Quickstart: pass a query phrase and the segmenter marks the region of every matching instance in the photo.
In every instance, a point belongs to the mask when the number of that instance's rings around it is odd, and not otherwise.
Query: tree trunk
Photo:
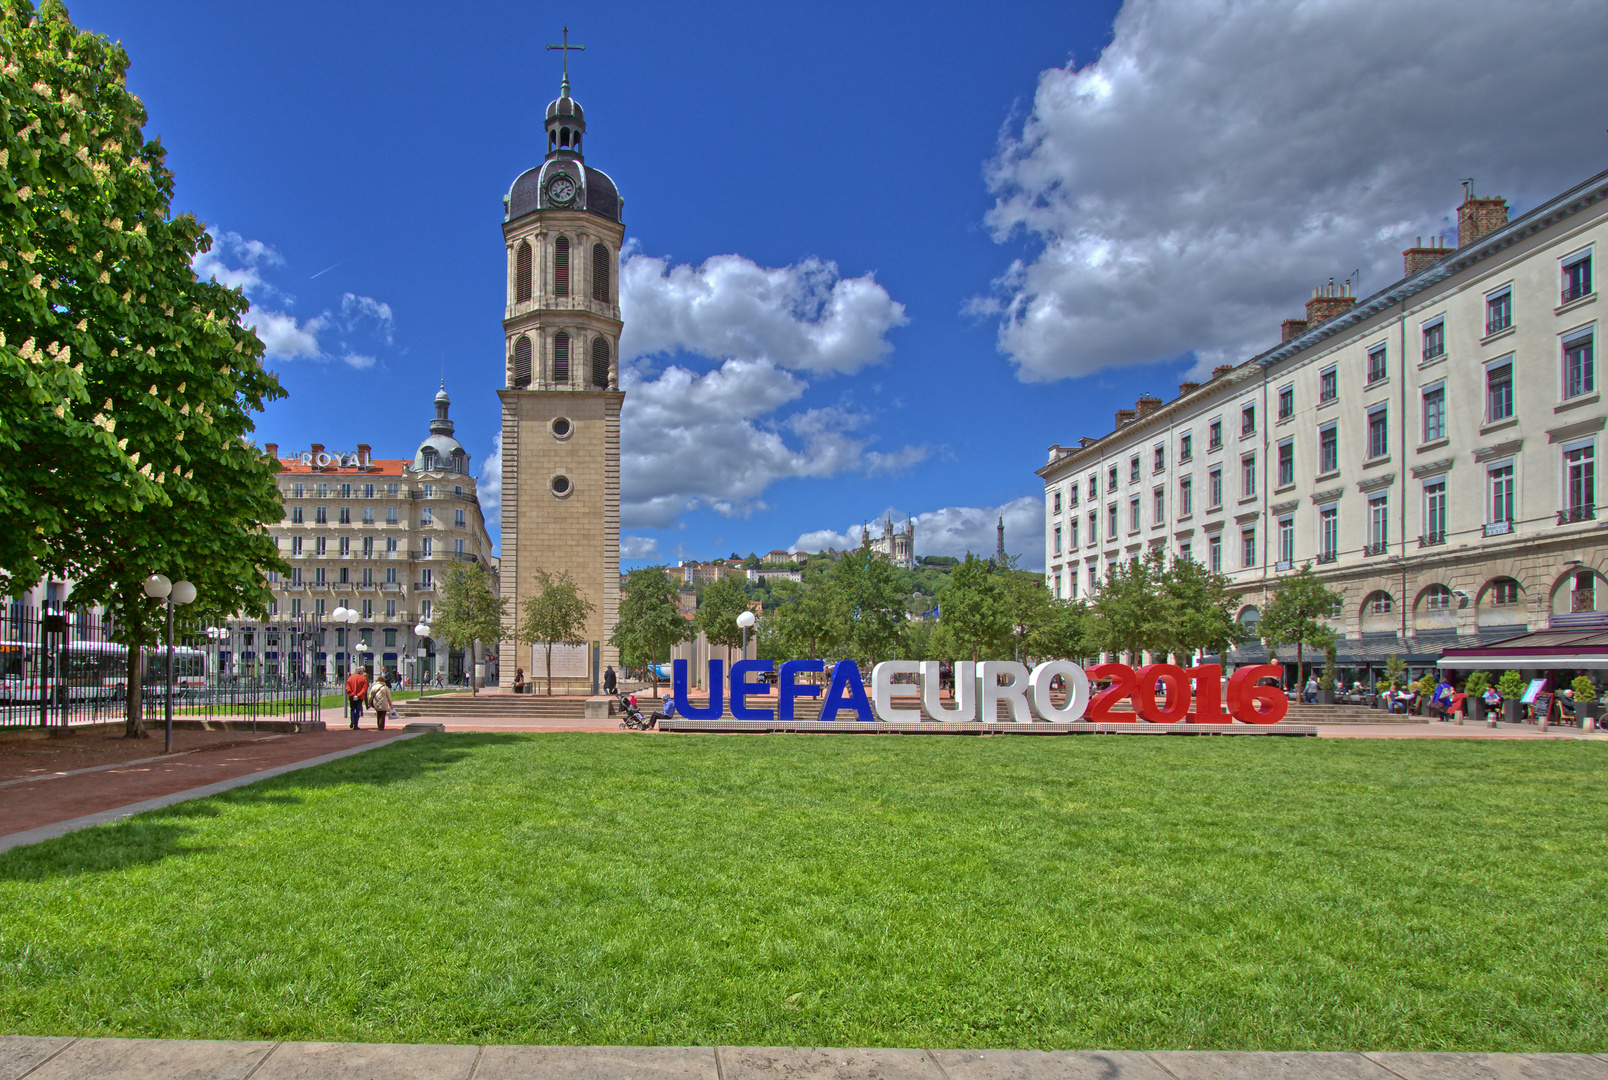
[[[545,648],[546,684],[546,696],[552,696],[551,655],[551,643],[546,643]]]
[[[476,642],[472,640],[469,644],[469,655],[471,692],[473,697],[478,694],[478,667],[476,657]]]
[[[655,698],[659,697],[659,678],[657,674],[656,661],[656,651],[650,642],[649,654],[650,662],[650,671],[653,681],[653,691]]]
[[[1298,697],[1304,701],[1304,687],[1305,683],[1304,672],[1304,656],[1303,652],[1304,646],[1304,641],[1298,641],[1298,677],[1297,681]]]
[[[132,644],[128,649],[126,679],[127,699],[125,703],[125,738],[139,739],[149,737],[143,722],[143,688],[142,684],[143,666],[143,657],[141,647]]]

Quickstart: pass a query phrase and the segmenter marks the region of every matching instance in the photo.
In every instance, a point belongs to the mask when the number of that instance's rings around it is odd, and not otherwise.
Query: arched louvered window
[[[532,378],[532,345],[528,336],[523,335],[515,342],[513,357],[513,364],[512,385],[516,387],[525,387],[530,385]]]
[[[591,379],[593,387],[606,389],[609,385],[610,349],[605,337],[600,336],[593,339],[592,350],[592,364]]]
[[[569,383],[570,341],[568,333],[560,332],[554,338],[554,353],[552,371],[553,382],[560,384]]]
[[[611,288],[610,255],[606,245],[599,243],[592,247],[592,299],[605,303],[610,302]]]
[[[570,293],[570,243],[567,237],[559,236],[554,243],[554,294],[559,297],[568,297]]]
[[[521,242],[516,252],[515,283],[515,302],[525,302],[532,299],[532,251],[528,242]]]

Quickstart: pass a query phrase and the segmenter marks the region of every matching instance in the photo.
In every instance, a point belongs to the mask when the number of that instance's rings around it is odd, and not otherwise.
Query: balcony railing
[[[414,586],[414,590],[420,592],[434,592],[436,587],[433,581],[431,582],[417,582]]]
[[[1421,535],[1418,539],[1418,546],[1422,548],[1446,544],[1446,535],[1444,531],[1439,531]]]
[[[1382,541],[1368,544],[1364,550],[1365,554],[1369,556],[1374,556],[1387,554],[1389,546],[1388,542]]]
[[[1487,318],[1485,332],[1487,337],[1488,336],[1509,328],[1512,324],[1512,319],[1510,315],[1504,315]]]
[[[1427,362],[1445,355],[1445,349],[1443,344],[1436,344],[1424,347],[1422,355],[1422,359]]]
[[[1319,564],[1334,563],[1338,558],[1338,552],[1333,550],[1321,552],[1317,555],[1315,561]]]
[[[1558,511],[1557,524],[1563,525],[1596,519],[1595,506],[1589,504],[1561,509]]]
[[[1514,530],[1513,522],[1509,520],[1486,523],[1483,534],[1486,538],[1511,534]]]
[[[402,587],[400,582],[385,582],[381,584],[381,590],[387,592],[400,592]]]
[[[1584,279],[1579,282],[1565,287],[1561,293],[1561,302],[1566,304],[1590,294],[1592,290],[1590,279]]]

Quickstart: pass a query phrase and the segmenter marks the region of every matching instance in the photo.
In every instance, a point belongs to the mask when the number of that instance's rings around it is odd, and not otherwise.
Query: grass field
[[[844,736],[617,736],[432,735],[0,856],[0,1032],[330,1040],[625,1044],[1363,1049],[1597,1050],[1608,1043],[1608,744],[1573,742],[1159,738],[879,738]]]

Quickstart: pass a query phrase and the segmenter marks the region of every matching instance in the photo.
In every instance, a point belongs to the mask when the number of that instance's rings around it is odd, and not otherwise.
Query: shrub
[[[1576,702],[1582,704],[1594,702],[1597,697],[1597,689],[1590,677],[1582,674],[1576,677],[1571,684]]]
[[[1472,697],[1477,697],[1483,694],[1488,684],[1488,678],[1484,672],[1474,671],[1467,677],[1464,687],[1464,693]]]
[[[1521,696],[1525,687],[1525,683],[1518,671],[1510,670],[1503,673],[1498,682],[1498,690],[1504,699],[1515,699]]]

